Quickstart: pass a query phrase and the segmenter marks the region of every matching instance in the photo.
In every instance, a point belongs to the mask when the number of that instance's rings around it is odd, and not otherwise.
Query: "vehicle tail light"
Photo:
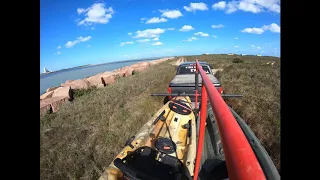
[[[220,87],[217,89],[220,94],[223,94],[223,90],[222,87]]]
[[[169,86],[167,90],[170,95],[172,92],[172,90]],[[168,96],[169,100],[173,97],[172,96]]]

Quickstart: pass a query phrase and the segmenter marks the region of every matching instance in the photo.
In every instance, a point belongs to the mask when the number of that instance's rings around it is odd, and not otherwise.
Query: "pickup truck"
[[[177,93],[184,94],[182,93],[189,94],[195,94],[195,73],[196,71],[195,62],[184,62],[177,67],[176,75],[172,80],[169,85],[168,89],[168,93]],[[205,62],[200,62],[200,64],[205,72],[206,72],[209,78],[214,85],[217,89],[219,93],[223,94],[223,90],[219,81],[213,74],[212,72],[209,64]],[[201,94],[201,91],[202,79],[199,73],[198,78],[198,93]],[[193,103],[195,100],[195,96],[191,96],[190,98]],[[169,100],[172,97],[168,97]]]

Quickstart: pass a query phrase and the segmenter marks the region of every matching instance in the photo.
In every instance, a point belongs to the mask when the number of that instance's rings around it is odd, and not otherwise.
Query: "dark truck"
[[[168,93],[190,94],[195,94],[195,77],[196,67],[195,62],[184,62],[177,67],[176,75],[172,80],[169,85],[168,89]],[[200,62],[200,64],[205,72],[206,72],[209,78],[216,88],[217,88],[218,92],[222,94],[223,92],[221,85],[218,79],[214,76],[212,72],[209,64],[205,62]],[[199,94],[201,94],[201,91],[202,79],[199,73],[198,78],[198,86]],[[190,98],[192,102],[195,102],[195,96],[191,96]],[[171,96],[167,98],[171,99]]]

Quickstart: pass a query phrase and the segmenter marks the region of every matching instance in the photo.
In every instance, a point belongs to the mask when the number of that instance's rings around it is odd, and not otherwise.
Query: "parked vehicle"
[[[176,76],[173,78],[168,87],[168,93],[193,94],[194,94],[196,89],[195,86],[195,77],[196,67],[195,62],[184,62],[177,67]],[[214,85],[217,88],[218,92],[222,94],[223,92],[220,81],[214,76],[211,69],[209,64],[205,62],[200,62],[200,64],[205,72],[206,72],[210,80]],[[198,75],[199,88],[201,87],[202,80],[200,75]],[[190,97],[192,102],[196,101],[194,96],[193,96],[191,97]],[[199,89],[198,93],[202,94],[201,93],[201,88],[200,88]],[[169,100],[173,97],[168,97]]]

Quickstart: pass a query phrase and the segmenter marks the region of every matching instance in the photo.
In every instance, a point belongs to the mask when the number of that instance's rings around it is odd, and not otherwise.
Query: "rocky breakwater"
[[[58,87],[52,87],[47,89],[45,93],[40,96],[40,116],[53,112],[53,113],[58,111],[60,105],[68,101],[73,101],[73,90],[83,89],[87,89],[91,87],[102,88],[108,85],[115,83],[117,77],[125,77],[133,75],[137,72],[141,72],[145,70],[149,67],[174,58],[173,56],[169,58],[164,58],[152,61],[144,62],[139,62],[132,65],[123,67],[110,72],[110,71],[103,72],[83,79],[73,80],[68,80],[64,83],[63,83]]]

